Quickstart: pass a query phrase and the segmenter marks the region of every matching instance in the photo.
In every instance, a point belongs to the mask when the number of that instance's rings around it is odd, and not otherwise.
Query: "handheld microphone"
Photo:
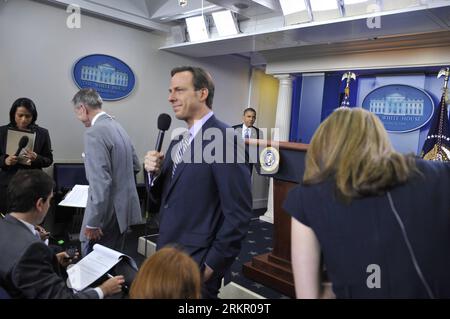
[[[169,128],[171,124],[171,118],[168,114],[164,113],[163,113],[159,115],[157,125],[159,132],[157,139],[155,148],[157,152],[160,152],[162,147],[164,137],[165,133]]]
[[[159,131],[156,143],[155,150],[160,153],[162,146],[165,133],[169,128],[171,124],[171,116],[165,113],[163,113],[159,115],[157,125]],[[148,173],[150,187],[152,182],[154,175],[153,173]]]
[[[19,155],[21,150],[27,145],[29,140],[28,136],[22,136],[18,143],[18,148],[14,155],[14,156],[18,156]]]

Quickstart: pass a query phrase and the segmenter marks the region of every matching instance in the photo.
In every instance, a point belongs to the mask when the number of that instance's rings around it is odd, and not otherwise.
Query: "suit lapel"
[[[184,153],[183,158],[187,154],[189,154],[191,162],[186,164],[183,160],[177,167],[174,176],[172,177],[168,188],[166,197],[169,195],[174,186],[180,178],[184,170],[188,164],[194,163],[194,155],[192,147],[196,145],[198,143],[203,143],[200,149],[202,153],[205,146],[205,142],[202,137],[203,137],[203,132],[207,129],[214,126],[215,121],[215,117],[213,114],[203,125],[201,129],[194,138],[194,139]],[[170,164],[168,168],[169,179],[171,176],[173,164],[172,158],[170,158]],[[203,159],[203,153],[202,155],[202,161]]]

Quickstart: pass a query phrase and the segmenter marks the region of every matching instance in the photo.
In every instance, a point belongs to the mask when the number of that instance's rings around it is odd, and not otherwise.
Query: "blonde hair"
[[[201,279],[199,267],[196,263],[189,255],[177,248],[173,247],[164,247],[148,258],[141,267],[130,289],[130,299],[199,299],[201,296]]]
[[[319,127],[315,133],[308,148],[305,167],[305,173],[303,179],[303,184],[315,184],[323,181],[330,177],[334,178],[338,192],[343,198],[348,200],[367,195],[382,194],[388,189],[407,180],[411,172],[415,167],[413,158],[409,156],[404,156],[393,149],[383,125],[377,116],[368,111],[361,108],[339,108],[334,111]]]

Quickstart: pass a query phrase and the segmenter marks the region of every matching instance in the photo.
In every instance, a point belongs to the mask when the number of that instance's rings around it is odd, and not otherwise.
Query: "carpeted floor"
[[[273,225],[259,220],[259,217],[265,210],[254,211],[254,217],[250,224],[250,227],[247,235],[243,242],[242,249],[240,254],[232,266],[232,276],[231,280],[247,289],[256,293],[266,298],[273,299],[283,299],[290,298],[282,294],[261,284],[255,282],[245,277],[242,272],[242,265],[250,260],[254,256],[266,253],[272,250],[272,243]],[[153,223],[146,229],[145,224],[133,226],[127,235],[125,245],[124,253],[128,255],[134,259],[138,266],[142,264],[145,258],[137,252],[138,241],[139,237],[156,233],[157,229]],[[79,242],[75,241],[70,241],[67,234],[62,233],[60,234],[55,234],[55,238],[64,240],[64,244],[60,245],[63,248],[74,245],[79,247]],[[53,245],[57,242],[52,241]]]
[[[251,221],[249,230],[246,238],[244,239],[241,251],[235,262],[232,266],[232,281],[266,298],[273,299],[286,299],[290,298],[281,293],[254,281],[244,276],[242,272],[242,266],[249,261],[255,256],[267,253],[272,250],[272,244],[273,224],[259,220],[259,218],[256,218]]]
[[[251,221],[249,230],[246,238],[244,239],[240,255],[237,257],[235,262],[232,267],[232,281],[266,298],[275,299],[284,299],[288,297],[280,293],[261,284],[255,282],[245,277],[242,272],[242,268],[243,264],[251,260],[254,256],[266,253],[272,250],[272,243],[273,225],[259,220],[259,216],[265,211],[255,211],[254,213],[255,218]],[[144,257],[137,252],[137,248],[138,238],[144,235],[144,225],[141,225],[133,227],[132,232],[128,234],[125,246],[125,253],[134,258],[137,264],[139,265],[144,261]],[[152,234],[156,232],[156,228],[151,228],[147,234]]]

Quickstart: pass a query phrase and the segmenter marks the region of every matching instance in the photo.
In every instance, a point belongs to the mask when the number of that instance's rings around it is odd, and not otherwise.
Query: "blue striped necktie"
[[[191,133],[188,131],[183,134],[183,138],[179,144],[178,143],[178,148],[173,161],[172,174],[172,178],[174,175],[177,167],[180,162],[182,161],[183,155],[190,143],[190,141]]]
[[[250,128],[246,128],[245,131],[244,139],[245,138],[250,138]]]

